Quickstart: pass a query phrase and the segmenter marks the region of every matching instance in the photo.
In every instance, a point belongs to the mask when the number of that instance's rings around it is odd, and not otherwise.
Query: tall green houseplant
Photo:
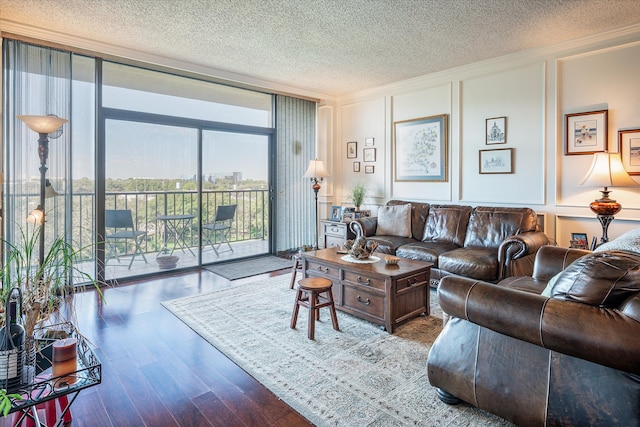
[[[364,184],[358,183],[352,188],[351,195],[351,199],[355,206],[357,212],[359,212],[365,196],[366,194],[366,188]]]

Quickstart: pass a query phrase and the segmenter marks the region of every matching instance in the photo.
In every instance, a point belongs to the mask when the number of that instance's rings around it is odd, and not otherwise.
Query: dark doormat
[[[274,256],[266,256],[252,259],[205,267],[206,270],[219,275],[230,280],[238,279],[292,267],[292,261]]]

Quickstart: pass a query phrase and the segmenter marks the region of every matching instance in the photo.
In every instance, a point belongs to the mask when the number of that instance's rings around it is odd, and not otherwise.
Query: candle
[[[67,338],[65,339],[58,340],[53,343],[52,372],[54,377],[57,377],[77,371],[77,340],[73,338]],[[75,375],[70,375],[61,379],[61,383],[74,384],[76,380]]]

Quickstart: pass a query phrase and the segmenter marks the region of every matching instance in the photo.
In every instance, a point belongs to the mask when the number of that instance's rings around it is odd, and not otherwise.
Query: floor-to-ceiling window
[[[55,152],[51,149],[49,175],[58,192],[56,199],[48,201],[47,236],[66,234],[76,247],[87,247],[85,268],[90,275],[96,271],[107,279],[118,279],[161,272],[167,266],[159,265],[158,257],[178,256],[177,269],[272,252],[271,196],[272,154],[275,131],[272,95],[119,63],[7,39],[3,43],[3,91],[5,95],[4,172],[11,171],[4,195],[5,236],[11,239],[18,227],[6,227],[7,222],[22,223],[31,204],[37,202],[37,134],[25,129],[14,117],[20,114],[57,114],[69,118]],[[131,235],[107,226],[107,211],[125,211],[130,215]],[[231,227],[220,230],[215,227],[217,206],[236,205]]]

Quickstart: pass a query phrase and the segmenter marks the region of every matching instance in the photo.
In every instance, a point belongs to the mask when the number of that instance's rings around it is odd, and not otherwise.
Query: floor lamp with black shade
[[[27,221],[39,225],[39,265],[43,265],[45,253],[44,249],[45,243],[44,222],[45,224],[45,200],[48,195],[56,192],[52,187],[48,188],[47,184],[51,185],[46,178],[48,153],[49,151],[49,134],[54,132],[61,128],[62,125],[68,122],[68,120],[52,115],[43,116],[31,115],[20,115],[16,117],[24,122],[29,128],[39,134],[38,145],[38,153],[40,161],[40,198],[39,205],[27,216]]]
[[[318,242],[318,192],[321,188],[320,184],[324,178],[329,176],[329,175],[325,168],[322,160],[314,159],[316,160],[310,160],[307,170],[303,176],[306,178],[310,178],[310,181],[313,183],[312,188],[315,194],[315,244],[314,249],[319,249]]]

